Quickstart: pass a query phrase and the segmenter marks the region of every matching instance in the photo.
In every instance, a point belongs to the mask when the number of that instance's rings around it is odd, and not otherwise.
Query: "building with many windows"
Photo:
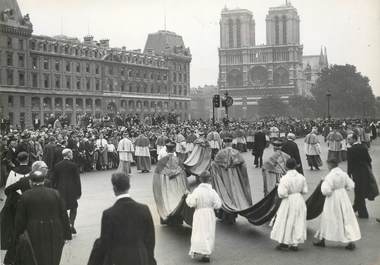
[[[59,115],[65,113],[74,125],[78,116],[87,113],[95,117],[101,117],[106,113],[113,115],[117,113],[138,113],[141,117],[154,113],[165,115],[171,112],[178,114],[181,119],[188,119],[190,110],[190,99],[189,95],[191,54],[189,49],[185,47],[182,37],[172,32],[165,31],[149,34],[144,51],[110,47],[107,39],[95,41],[93,36],[87,36],[82,40],[65,36],[50,37],[33,35],[33,27],[28,14],[23,17],[16,0],[3,0],[0,9],[0,110],[2,115],[8,117],[12,125],[25,124],[28,128],[36,117],[44,121],[52,114]]]
[[[318,56],[303,57],[303,46],[300,42],[300,19],[296,9],[288,2],[282,6],[270,8],[266,18],[266,45],[256,45],[255,36],[255,23],[252,12],[246,9],[223,9],[221,14],[220,25],[219,72],[218,86],[220,95],[227,91],[234,98],[234,104],[230,109],[230,116],[236,118],[254,118],[257,111],[258,100],[269,95],[277,95],[285,101],[292,95],[309,95],[311,88],[322,68],[327,67],[327,57],[326,52]]]

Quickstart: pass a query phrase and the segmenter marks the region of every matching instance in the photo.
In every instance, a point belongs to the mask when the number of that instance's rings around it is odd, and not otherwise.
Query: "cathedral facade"
[[[227,92],[233,97],[234,103],[230,110],[230,117],[247,119],[254,117],[257,112],[258,99],[270,95],[277,95],[286,102],[291,95],[310,95],[310,88],[323,67],[327,67],[327,57],[325,53],[318,56],[303,57],[303,46],[300,42],[300,19],[296,9],[289,2],[282,6],[270,8],[266,18],[266,45],[256,45],[255,34],[255,23],[252,12],[246,9],[231,9],[224,8],[221,13],[220,26],[219,71],[218,85],[220,94]],[[322,64],[317,64],[315,69],[305,65],[305,59],[312,61],[313,66],[315,62],[315,57],[319,58],[322,56]],[[313,75],[308,82],[304,71]]]
[[[82,40],[61,35],[53,37],[33,35],[33,27],[28,14],[23,17],[16,0],[3,0],[0,9],[0,111],[2,116],[9,119],[12,125],[21,125],[30,128],[34,119],[46,120],[52,114],[58,116],[63,114],[68,117],[72,124],[76,124],[79,117],[87,113],[98,119],[106,114],[126,113],[139,114],[141,118],[154,113],[164,114],[175,113],[182,119],[189,119],[190,107],[190,67],[191,57],[190,50],[185,47],[182,37],[172,32],[166,31],[160,31],[148,35],[144,51],[110,47],[108,39],[96,41],[92,36],[87,36]]]

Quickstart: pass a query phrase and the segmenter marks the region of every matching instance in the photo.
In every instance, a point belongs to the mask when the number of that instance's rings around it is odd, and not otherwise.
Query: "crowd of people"
[[[151,171],[151,164],[158,163],[154,173],[159,180],[156,185],[168,185],[162,178],[168,177],[168,183],[175,181],[187,195],[186,202],[189,207],[195,208],[190,254],[194,258],[209,262],[214,243],[215,229],[214,209],[229,208],[243,209],[252,205],[248,176],[242,152],[252,151],[255,166],[262,169],[264,195],[276,188],[282,201],[270,237],[279,242],[277,249],[297,250],[299,244],[306,240],[306,210],[302,195],[308,191],[296,138],[305,137],[304,146],[309,170],[319,170],[322,165],[320,142],[318,135],[322,135],[329,149],[327,163],[330,171],[321,185],[321,191],[326,198],[315,245],[323,247],[326,240],[345,242],[349,251],[355,248],[354,242],[360,239],[360,232],[354,212],[361,218],[368,218],[365,199],[373,200],[378,194],[377,185],[373,174],[368,149],[380,133],[379,122],[363,120],[329,120],[263,119],[255,122],[235,121],[225,124],[196,120],[169,123],[159,117],[143,120],[132,117],[107,119],[98,123],[86,118],[76,126],[72,126],[51,115],[49,124],[31,129],[9,129],[1,134],[1,186],[5,186],[6,202],[1,214],[2,220],[2,248],[8,249],[4,264],[25,264],[22,259],[34,258],[35,264],[58,265],[64,242],[76,234],[75,222],[81,190],[80,172],[96,170],[118,169],[112,176],[112,183],[117,200],[115,205],[104,212],[102,219],[101,236],[95,243],[88,264],[103,264],[98,262],[108,257],[109,264],[155,264],[154,253],[154,232],[152,218],[148,208],[131,200],[128,194],[130,168],[135,165],[138,171],[145,173]],[[233,224],[238,215],[221,210],[218,216],[225,222]],[[186,179],[190,175],[196,176],[198,186],[191,193]],[[156,204],[166,205],[161,192],[154,187]],[[263,152],[271,144],[275,150],[268,160],[263,161]],[[345,190],[355,189],[355,199],[353,209]],[[163,223],[170,210],[158,208]],[[338,167],[339,163],[348,160],[347,173]],[[220,179],[222,184],[230,181],[229,187],[216,187],[215,180]],[[141,218],[143,222],[133,227],[131,218]],[[54,226],[60,228],[48,238],[44,231],[52,231]],[[332,209],[338,206],[345,207],[340,215]],[[51,244],[53,250],[47,254],[44,248]],[[124,215],[123,211],[134,212],[135,216]],[[227,203],[225,194],[230,193],[231,197]],[[337,222],[328,223],[332,215]],[[350,224],[349,232],[343,221]],[[184,194],[176,192],[178,198]]]

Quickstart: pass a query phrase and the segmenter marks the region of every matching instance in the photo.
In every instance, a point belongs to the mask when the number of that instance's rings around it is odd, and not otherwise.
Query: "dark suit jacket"
[[[282,151],[286,153],[292,158],[294,158],[299,166],[298,168],[297,166],[297,171],[302,174],[303,174],[302,162],[300,156],[299,150],[297,144],[294,142],[290,140],[287,140],[282,147]]]
[[[77,202],[81,195],[81,184],[79,168],[76,163],[65,159],[55,165],[52,174],[52,186],[57,189],[62,197],[66,204],[66,208],[69,209],[77,208],[78,205]]]
[[[104,256],[107,255],[105,265],[155,265],[156,263],[154,256],[155,236],[153,221],[149,208],[145,205],[136,202],[130,198],[121,198],[110,208],[103,212],[101,227],[101,237],[95,243],[88,265],[103,264]],[[95,251],[102,254],[96,256]],[[99,261],[95,261],[95,256]]]
[[[41,186],[26,191],[21,197],[17,207],[15,225],[16,234],[17,238],[27,231],[33,248],[37,264],[42,265],[59,265],[62,251],[65,239],[71,239],[71,235],[68,217],[62,201],[57,191]],[[16,259],[28,260],[29,262],[19,264],[28,264],[31,260],[30,257],[21,257],[27,253],[24,250],[16,255]]]
[[[255,133],[254,138],[254,143],[256,149],[257,147],[257,150],[264,150],[266,146],[266,139],[265,134],[261,131],[259,131]]]

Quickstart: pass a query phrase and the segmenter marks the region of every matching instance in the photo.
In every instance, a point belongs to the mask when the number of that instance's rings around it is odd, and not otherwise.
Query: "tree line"
[[[276,95],[271,95],[261,98],[258,103],[258,113],[261,117],[280,116],[289,116],[303,118],[328,117],[328,97],[330,102],[330,116],[336,118],[380,118],[380,97],[375,97],[369,82],[369,78],[358,72],[355,66],[346,64],[347,65],[334,65],[323,69],[315,84],[310,91],[312,95],[306,96],[297,95],[291,96],[288,100],[288,104],[282,100]]]

